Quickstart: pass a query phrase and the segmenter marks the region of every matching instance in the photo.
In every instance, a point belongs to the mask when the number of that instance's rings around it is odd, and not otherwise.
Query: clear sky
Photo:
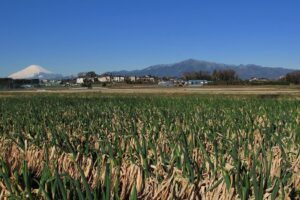
[[[232,64],[258,64],[266,66],[300,69],[300,0],[253,0],[249,1],[233,0],[137,0],[19,0],[0,0],[0,76],[6,76],[31,64],[38,64],[56,73],[75,74],[81,71],[93,70],[99,73],[107,71],[140,69],[155,64],[161,64],[172,63],[190,58]]]

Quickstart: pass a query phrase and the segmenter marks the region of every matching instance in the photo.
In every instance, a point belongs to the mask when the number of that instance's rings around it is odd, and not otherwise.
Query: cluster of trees
[[[218,81],[223,81],[227,82],[240,80],[239,79],[239,78],[235,71],[231,69],[226,69],[224,70],[214,70],[211,74],[207,72],[200,71],[196,72],[187,72],[183,74],[183,79],[186,80],[199,80]]]
[[[78,73],[78,77],[82,78],[86,78],[82,81],[84,82],[81,84],[83,87],[87,87],[91,89],[92,87],[93,81],[91,80],[95,78],[99,75],[97,74],[93,71],[88,71],[90,72],[82,72]]]
[[[186,80],[206,80],[211,81],[212,79],[211,73],[210,75],[208,72],[199,71],[197,72],[185,72],[183,75],[183,79]]]
[[[91,72],[82,72],[78,73],[78,77],[90,78],[94,78],[98,76],[98,74],[97,74],[93,71],[89,71]]]
[[[227,69],[225,70],[214,70],[212,74],[212,76],[213,80],[218,81],[235,81],[239,80],[239,78],[235,71],[231,69]]]
[[[9,89],[13,88],[13,79],[9,78],[0,78],[0,89]]]
[[[296,84],[300,84],[300,71],[296,71],[294,72],[288,73],[285,77],[285,81],[289,82],[290,83]]]
[[[214,81],[214,84],[244,84],[248,85],[249,84],[253,85],[262,84],[266,85],[269,84],[278,84],[282,85],[293,84],[300,84],[300,69],[299,71],[295,71],[287,74],[284,78],[276,80],[256,81],[250,82],[252,81],[246,80],[241,80],[233,69],[226,69],[224,70],[215,70],[211,73],[201,71],[195,72],[187,72],[183,74],[183,79],[186,80],[203,80]]]
[[[92,85],[93,81],[89,79],[84,79],[83,83],[82,84],[83,87],[88,87],[90,90],[92,87]]]

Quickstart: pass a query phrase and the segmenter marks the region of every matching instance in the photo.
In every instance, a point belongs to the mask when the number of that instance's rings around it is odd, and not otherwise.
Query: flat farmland
[[[0,92],[0,96],[10,95],[24,93],[80,93],[93,93],[116,94],[217,94],[240,95],[277,95],[300,96],[300,86],[215,86],[193,87],[168,87],[146,86],[130,86],[125,86],[103,87],[95,87],[91,89],[76,87],[78,88],[63,88],[65,87],[46,89],[36,89],[18,90],[4,91]]]
[[[204,88],[125,88],[81,90],[18,91],[1,93],[0,108],[0,199],[162,199],[298,199],[300,190],[300,102],[297,98],[299,88],[267,87],[240,87]]]

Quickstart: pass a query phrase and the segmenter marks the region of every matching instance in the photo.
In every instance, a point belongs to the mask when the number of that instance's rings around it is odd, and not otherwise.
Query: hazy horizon
[[[29,0],[25,1],[9,0],[2,0],[0,4],[0,25],[2,29],[0,33],[0,77],[5,77],[26,67],[33,64],[39,65],[51,71],[67,75],[76,74],[82,71],[93,71],[100,73],[111,71],[143,69],[152,65],[174,63],[191,58],[195,59],[227,64],[254,64],[269,67],[280,67],[294,69],[300,69],[300,28],[298,24],[300,17],[298,10],[300,2],[296,1],[253,1],[249,2],[231,1],[176,1],[164,0],[140,1],[136,0],[124,1],[81,1],[77,0],[71,1]]]

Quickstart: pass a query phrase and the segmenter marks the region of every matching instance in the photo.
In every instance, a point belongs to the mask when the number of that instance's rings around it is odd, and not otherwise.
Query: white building
[[[205,84],[208,84],[208,81],[206,80],[190,80],[186,82],[188,83],[187,84],[191,86],[201,86]]]
[[[109,76],[101,76],[103,77],[98,77],[98,81],[103,83],[104,82],[111,82],[111,77]]]
[[[132,82],[134,82],[138,80],[138,77],[134,76],[129,76],[129,80]]]
[[[114,82],[124,82],[125,81],[125,77],[121,76],[114,76],[113,79]]]
[[[76,84],[83,84],[84,82],[84,78],[77,78],[76,80]]]
[[[158,81],[158,86],[165,87],[173,87],[174,85],[175,84],[171,81],[160,81],[159,83]]]

